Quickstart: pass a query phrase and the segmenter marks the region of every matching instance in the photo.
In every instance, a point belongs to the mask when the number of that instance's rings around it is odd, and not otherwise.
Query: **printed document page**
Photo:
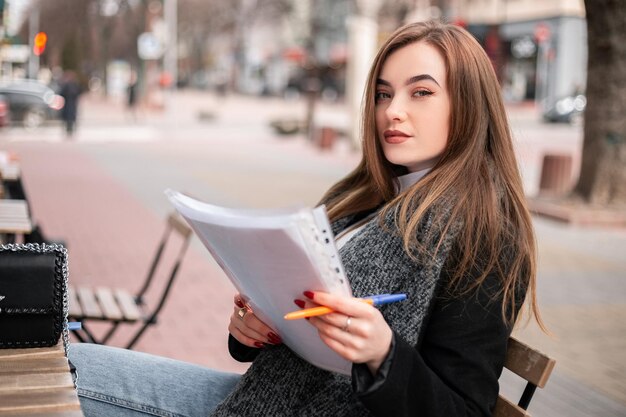
[[[338,256],[324,207],[277,210],[245,210],[224,208],[204,203],[172,190],[167,190],[166,194],[179,213],[184,217],[258,317],[278,332],[284,343],[300,357],[321,368],[349,375],[351,371],[351,363],[340,357],[323,343],[314,327],[305,320],[285,320],[283,315],[298,309],[293,300],[303,298],[303,290],[322,291],[351,296],[351,291]]]

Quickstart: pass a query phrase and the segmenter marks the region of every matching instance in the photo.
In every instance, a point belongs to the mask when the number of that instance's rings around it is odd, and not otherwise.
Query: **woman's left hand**
[[[318,330],[321,338],[330,348],[349,361],[356,363],[365,363],[374,376],[391,349],[392,331],[378,309],[355,298],[335,295],[322,292],[307,292],[303,294],[310,300],[306,302],[305,309],[321,305],[331,308],[335,312],[324,315],[309,318],[309,322]]]

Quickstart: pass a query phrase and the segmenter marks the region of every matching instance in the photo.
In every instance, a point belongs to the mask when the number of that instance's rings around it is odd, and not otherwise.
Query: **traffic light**
[[[33,51],[34,55],[39,56],[43,53],[46,47],[47,39],[47,34],[44,32],[40,32],[35,35],[33,43]]]

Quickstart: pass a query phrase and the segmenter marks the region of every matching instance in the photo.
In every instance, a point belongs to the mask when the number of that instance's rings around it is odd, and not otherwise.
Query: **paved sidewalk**
[[[0,149],[12,149],[20,154],[25,184],[32,203],[34,217],[41,222],[47,234],[68,241],[72,283],[118,285],[133,290],[141,283],[164,227],[164,215],[171,209],[161,192],[168,187],[183,190],[219,204],[243,207],[279,207],[297,203],[314,204],[324,190],[354,166],[359,158],[344,141],[330,153],[318,150],[302,137],[277,137],[266,125],[274,117],[297,117],[305,112],[303,103],[240,97],[220,98],[190,92],[176,98],[175,112],[143,114],[137,123],[128,118],[122,106],[90,98],[83,103],[78,135],[71,142],[63,137],[60,126],[52,125],[31,133],[16,129],[0,132]],[[539,253],[539,296],[544,317],[555,336],[544,336],[532,325],[517,331],[518,336],[557,358],[557,368],[546,389],[537,393],[530,410],[534,416],[626,416],[626,256],[626,230],[584,229],[535,218]],[[247,367],[234,361],[227,355],[225,330],[232,307],[233,288],[196,240],[183,263],[178,280],[158,324],[146,332],[136,349],[227,370],[242,371]],[[528,194],[532,194],[541,154],[547,150],[579,153],[581,132],[561,126],[542,126],[535,123],[532,109],[514,109],[511,115],[522,161],[522,169],[534,174],[525,176]],[[337,105],[323,105],[323,115],[341,123],[344,109]],[[504,375],[503,389],[515,392],[518,388],[512,377]],[[121,346],[123,333],[112,342]]]
[[[130,193],[126,187],[99,167],[91,157],[71,144],[29,144],[14,147],[19,152],[25,184],[33,209],[33,217],[41,223],[47,236],[64,238],[69,248],[70,281],[76,285],[107,285],[124,287],[135,292],[144,279],[165,225],[164,218],[158,215]],[[149,329],[137,345],[138,350],[231,370],[243,369],[226,353],[226,334],[213,330],[226,328],[233,301],[226,295],[234,292],[214,263],[208,259],[204,252],[191,248],[179,273],[178,280],[157,325]],[[111,344],[122,345],[128,338],[128,332],[122,329]]]

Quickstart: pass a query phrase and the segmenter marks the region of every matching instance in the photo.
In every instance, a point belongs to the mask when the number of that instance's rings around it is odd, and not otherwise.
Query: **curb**
[[[563,200],[549,200],[538,198],[529,198],[528,202],[531,213],[548,218],[578,226],[589,227],[601,227],[626,228],[626,209],[619,209],[597,208],[581,205],[574,205],[570,202]]]

